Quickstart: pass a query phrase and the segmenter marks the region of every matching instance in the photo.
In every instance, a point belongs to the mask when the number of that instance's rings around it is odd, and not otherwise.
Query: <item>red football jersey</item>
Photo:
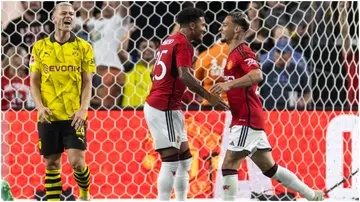
[[[153,76],[152,88],[146,100],[149,105],[157,109],[162,110],[176,110],[180,109],[182,97],[184,92],[186,88],[185,84],[179,79],[178,70],[179,67],[183,66],[187,67],[191,69],[194,50],[190,43],[182,33],[178,32],[173,35],[168,37],[160,46],[157,52],[156,57],[156,61],[154,65]]]
[[[228,91],[227,94],[229,104],[232,115],[232,122],[231,126],[236,125],[241,125],[248,126],[254,129],[263,130],[264,128],[264,116],[261,102],[259,96],[258,90],[258,86],[259,85],[255,84],[251,86],[246,88],[234,88]],[[249,72],[254,69],[260,68],[256,60],[255,54],[252,51],[246,44],[242,43],[229,54],[225,68],[224,75],[225,81],[229,81],[234,80],[240,78],[244,76]]]

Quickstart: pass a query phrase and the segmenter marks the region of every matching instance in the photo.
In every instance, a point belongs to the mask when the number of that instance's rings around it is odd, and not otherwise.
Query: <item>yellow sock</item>
[[[83,170],[83,171],[80,172],[74,171],[74,177],[80,189],[80,197],[86,199],[87,199],[89,195],[90,177],[89,167],[86,165]]]
[[[46,169],[45,185],[46,191],[47,200],[50,201],[60,201],[60,195],[62,192],[62,185],[61,181],[60,170],[48,170]]]

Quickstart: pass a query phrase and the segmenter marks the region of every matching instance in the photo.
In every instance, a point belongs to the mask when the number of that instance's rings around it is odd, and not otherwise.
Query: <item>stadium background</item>
[[[354,2],[341,6],[341,2],[257,2],[259,17],[265,23],[260,27],[272,32],[278,24],[289,29],[290,36],[285,36],[285,30],[279,39],[269,32],[267,38],[276,44],[280,38],[288,40],[294,49],[300,53],[305,60],[313,102],[306,107],[281,107],[263,111],[266,118],[266,130],[271,144],[274,148],[274,158],[281,165],[287,167],[312,188],[326,190],[358,169],[359,161],[358,96],[358,25],[358,3]],[[91,195],[96,199],[135,198],[156,198],[156,179],[160,166],[159,158],[152,148],[152,141],[145,122],[141,106],[123,106],[119,103],[110,107],[93,104],[89,114],[87,139],[89,143],[86,161],[89,165],[92,173]],[[25,34],[14,30],[20,25],[10,22],[31,8],[24,11],[21,3],[1,2],[2,10],[2,178],[8,181],[15,198],[22,199],[34,198],[34,191],[43,189],[44,163],[37,151],[36,114],[28,93],[28,72],[25,67],[23,75],[8,76],[5,61],[10,57],[6,54],[11,47],[24,47],[28,54],[32,44],[24,40],[18,43],[10,38],[16,35],[32,35],[41,36],[40,32],[29,29]],[[226,13],[234,9],[248,11],[253,9],[248,2],[128,2],[128,20],[136,26],[130,34],[127,52],[136,58],[140,38],[161,40],[176,29],[175,16],[182,8],[193,5],[205,10],[208,32],[204,38],[204,44],[197,47],[198,52],[204,55],[210,55],[205,51],[216,42],[221,21]],[[206,104],[200,104],[197,98],[191,94],[187,94],[188,99],[184,101],[184,110],[191,149],[194,159],[191,172],[190,198],[213,198],[222,136],[224,127],[225,113],[211,110]],[[329,193],[327,197],[337,199],[349,199],[358,198],[358,175],[355,176]],[[250,174],[251,165],[245,162],[239,172],[239,180],[246,186],[259,183],[258,177]],[[51,10],[56,2],[43,2],[38,13],[44,16],[40,21],[40,27],[50,23]],[[76,187],[69,164],[65,163],[62,169],[64,187]],[[269,181],[274,195],[286,190],[275,181]],[[94,15],[101,14],[103,2],[95,2]],[[27,55],[20,55],[24,60],[22,64],[27,67]],[[14,27],[11,33],[6,32],[9,25]],[[305,27],[305,34],[298,30]],[[41,32],[47,33],[45,28],[40,28]],[[262,29],[257,29],[254,33],[260,33]],[[246,197],[251,193],[246,193],[240,197]],[[272,51],[264,50],[263,55]],[[21,86],[8,84],[15,82]],[[269,97],[261,97],[265,102]],[[350,43],[346,44],[345,39],[349,39]],[[95,91],[100,86],[93,86]],[[66,162],[65,154],[62,162]],[[123,88],[127,87],[126,81]],[[76,195],[78,190],[74,188]],[[270,18],[275,19],[275,23]]]

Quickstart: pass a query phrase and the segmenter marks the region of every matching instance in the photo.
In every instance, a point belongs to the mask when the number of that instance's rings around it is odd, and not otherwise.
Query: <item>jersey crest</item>
[[[232,67],[232,61],[229,61],[227,65],[227,69],[230,70]]]

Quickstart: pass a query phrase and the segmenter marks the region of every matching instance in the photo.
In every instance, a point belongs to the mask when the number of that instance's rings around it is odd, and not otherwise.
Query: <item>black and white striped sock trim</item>
[[[248,132],[249,127],[245,126],[242,126],[241,132],[240,133],[239,140],[237,145],[243,147],[245,146],[245,144]]]
[[[176,142],[175,133],[173,122],[172,116],[172,112],[170,109],[169,111],[165,111],[166,124],[167,126],[169,141],[172,142]]]

